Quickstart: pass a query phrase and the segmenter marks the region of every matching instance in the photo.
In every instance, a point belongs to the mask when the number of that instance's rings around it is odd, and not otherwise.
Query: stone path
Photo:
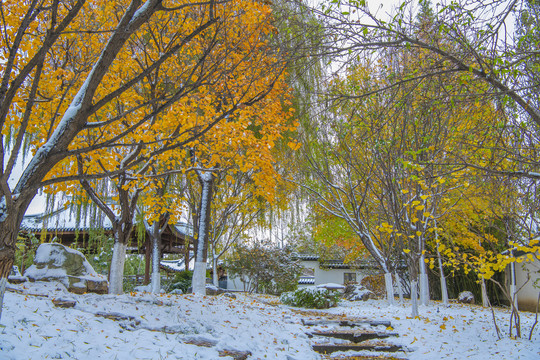
[[[390,341],[393,338],[400,337],[398,333],[392,331],[391,322],[386,320],[382,321],[376,321],[368,319],[356,318],[352,319],[337,315],[329,314],[321,312],[296,310],[295,312],[302,316],[302,323],[306,328],[306,334],[315,341],[312,346],[313,350],[324,355],[329,359],[404,359],[404,352],[407,350],[400,345],[394,344]],[[348,351],[352,355],[338,355],[335,358],[331,353]],[[396,353],[397,358],[387,354],[389,353]]]

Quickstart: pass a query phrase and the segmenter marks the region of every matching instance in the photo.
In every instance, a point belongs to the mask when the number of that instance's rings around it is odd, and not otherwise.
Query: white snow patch
[[[315,287],[320,288],[324,288],[328,290],[343,290],[346,288],[343,285],[335,283],[328,283],[324,284],[320,284]]]
[[[50,268],[46,267],[39,270],[35,265],[31,265],[25,272],[25,276],[37,280],[47,279],[54,278],[67,278],[67,274],[65,269],[59,268]]]

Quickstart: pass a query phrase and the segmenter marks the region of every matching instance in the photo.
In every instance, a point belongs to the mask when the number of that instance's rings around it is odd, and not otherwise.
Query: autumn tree
[[[526,11],[527,4],[536,4],[528,1],[474,2],[464,1],[445,1],[433,9],[429,1],[420,1],[418,8],[413,1],[403,1],[395,10],[391,18],[385,19],[371,11],[364,1],[333,2],[324,4],[322,10],[313,10],[327,20],[327,29],[332,35],[326,45],[326,51],[334,53],[335,67],[365,56],[378,58],[386,51],[406,48],[414,52],[429,52],[434,61],[412,69],[398,77],[393,77],[391,83],[385,84],[385,88],[397,88],[404,84],[425,79],[434,79],[442,74],[457,73],[468,74],[480,85],[478,95],[498,102],[500,109],[513,110],[508,119],[500,118],[497,125],[511,129],[523,122],[537,126],[540,124],[540,112],[536,103],[529,100],[531,92],[539,83],[530,76],[534,57],[539,56],[536,47],[522,46],[533,39],[538,27],[534,20],[534,11]],[[495,173],[537,179],[538,163],[509,157],[517,164],[514,168],[483,168]],[[520,17],[530,24],[522,28],[522,41],[515,41],[510,24],[516,17]],[[418,21],[414,15],[426,8],[430,8],[432,21],[430,28]]]
[[[393,297],[391,277],[402,258],[407,261],[411,283],[411,298],[416,301],[416,283],[420,283],[420,300],[425,304],[429,298],[425,260],[427,241],[434,237],[440,220],[459,203],[460,197],[452,194],[458,189],[467,186],[466,181],[472,172],[460,165],[461,159],[487,160],[487,154],[463,145],[468,137],[486,130],[482,125],[484,120],[496,118],[497,112],[489,101],[479,101],[476,96],[477,89],[471,84],[469,75],[442,75],[429,82],[413,81],[383,92],[376,90],[409,70],[435,61],[428,52],[411,53],[405,49],[399,52],[387,52],[384,59],[379,62],[368,61],[350,66],[345,74],[335,79],[327,94],[330,114],[317,122],[320,129],[318,141],[306,140],[304,145],[315,178],[320,180],[309,187],[318,200],[317,204],[330,214],[344,219],[357,234],[363,249],[368,251],[386,274],[389,302]],[[493,144],[497,132],[484,133]],[[413,314],[417,314],[417,309],[413,306]]]
[[[0,85],[0,123],[2,127],[2,185],[0,262],[3,287],[13,260],[16,236],[25,211],[39,188],[80,178],[81,174],[70,170],[78,157],[83,160],[82,174],[88,180],[106,175],[113,176],[124,170],[121,160],[142,142],[146,147],[155,144],[147,154],[129,162],[132,167],[144,164],[154,151],[156,155],[168,150],[167,141],[179,144],[195,140],[240,107],[248,107],[269,93],[278,77],[269,76],[247,95],[235,97],[239,101],[226,104],[227,109],[210,121],[200,122],[195,117],[186,121],[178,116],[180,110],[194,100],[187,97],[194,89],[199,89],[199,95],[212,89],[217,92],[237,91],[226,87],[226,56],[219,55],[222,61],[205,63],[212,56],[219,56],[211,50],[216,46],[216,33],[234,28],[227,25],[232,19],[238,22],[238,17],[220,17],[219,11],[235,8],[211,1],[207,3],[192,3],[188,1],[164,2],[160,0],[99,2],[81,1],[74,2],[54,1],[2,2],[2,79]],[[148,38],[144,25],[157,18],[161,20],[177,19],[168,23],[169,36],[162,39],[167,45],[162,52],[155,52],[142,67],[134,66],[133,59],[141,54],[138,40]],[[157,98],[146,96],[146,79],[160,67],[171,69],[175,66],[180,69],[181,81],[164,84]],[[84,165],[91,158],[105,155],[116,148],[118,170],[111,171],[88,171],[96,164]],[[27,150],[32,154],[19,177],[13,172],[16,162]],[[254,8],[254,15],[268,18],[270,11],[262,4],[249,2]],[[266,67],[262,54],[249,58],[249,64]],[[248,82],[254,79],[245,72],[243,78]],[[144,137],[157,133],[163,135],[152,138]],[[173,105],[177,106],[176,111],[168,111]],[[279,68],[279,61],[270,61]],[[236,9],[243,7],[239,2]]]

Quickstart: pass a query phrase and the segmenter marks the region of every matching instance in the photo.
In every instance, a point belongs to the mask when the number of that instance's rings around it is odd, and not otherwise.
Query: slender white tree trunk
[[[212,194],[212,173],[208,171],[200,172],[200,180],[202,189],[200,205],[199,226],[197,246],[195,257],[195,263],[192,281],[192,288],[194,294],[206,295],[206,285],[207,251],[208,233],[210,217],[210,209]]]
[[[395,276],[398,288],[399,302],[402,303],[403,303],[403,290],[401,282],[401,279],[397,271],[395,272]]]
[[[123,279],[125,259],[126,258],[127,244],[125,244],[115,241],[112,257],[110,272],[109,294],[123,294]]]
[[[428,276],[426,270],[425,258],[423,254],[420,257],[419,263],[420,273],[420,301],[421,305],[428,305],[430,300],[429,293],[429,287]]]
[[[486,285],[484,278],[482,278],[481,281],[481,289],[482,303],[483,307],[489,307],[489,302]]]
[[[444,273],[441,256],[440,257],[440,253],[437,249],[438,265],[439,265],[440,277],[440,283],[441,287],[442,301],[444,305],[449,305],[449,301],[448,294],[446,279]]]
[[[418,304],[417,284],[417,280],[412,280],[411,283],[411,292],[412,312],[412,316],[413,318],[419,315]]]
[[[512,262],[510,265],[511,280],[510,287],[510,291],[511,299],[510,299],[514,304],[516,310],[518,310],[517,296],[516,287],[515,267],[515,262]],[[513,256],[513,253],[510,254]]]
[[[197,294],[206,295],[206,289],[205,285],[206,279],[206,262],[196,261],[194,265],[194,268],[192,280],[192,289],[193,293]]]
[[[156,227],[158,228],[157,231],[159,231],[159,225],[157,221],[155,221],[152,226],[153,228],[153,232],[154,236],[152,238],[152,264],[151,287],[151,292],[155,294],[159,294],[161,290],[160,277],[160,253],[159,244],[158,240],[156,236]]]
[[[387,301],[389,305],[393,305],[394,303],[394,291],[393,284],[392,275],[390,272],[386,272],[384,276],[385,280],[386,293],[387,297]]]
[[[215,250],[214,245],[212,248],[212,257],[213,277],[213,284],[217,287],[219,287],[218,266],[218,261]]]

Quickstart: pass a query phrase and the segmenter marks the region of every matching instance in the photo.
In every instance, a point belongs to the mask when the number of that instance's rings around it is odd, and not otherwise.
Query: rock
[[[372,299],[376,299],[376,295],[371,291],[361,285],[355,284],[349,284],[345,289],[343,296],[343,298],[352,301],[366,301],[371,298]]]
[[[219,295],[226,292],[226,289],[219,288],[212,284],[206,283],[206,295],[215,296],[215,295]],[[188,294],[193,292],[193,288],[191,287],[189,287],[186,293],[188,293]]]
[[[149,284],[147,285],[143,285],[135,286],[133,290],[136,292],[151,292],[151,285]]]
[[[186,339],[185,343],[202,347],[214,347],[218,342],[218,341],[201,336],[196,336]]]
[[[475,303],[475,299],[473,293],[469,291],[464,291],[458,294],[458,302],[460,303],[469,304],[473,304]]]
[[[182,290],[177,288],[178,289],[174,289],[168,293],[171,293],[169,294],[181,295],[183,294]]]
[[[91,279],[86,279],[87,289],[88,292],[91,292],[101,294],[107,294],[108,292],[108,282],[103,279],[101,279],[97,280],[89,278]]]
[[[71,308],[75,306],[77,302],[75,299],[69,298],[56,298],[52,300],[53,304],[57,307],[64,308]]]
[[[87,283],[86,279],[78,278],[80,277],[70,276],[68,274],[68,280],[69,284],[67,288],[68,288],[68,291],[78,294],[83,294],[87,292]]]
[[[221,294],[226,292],[226,290],[218,287],[212,284],[206,284],[206,295],[210,295],[213,296]]]
[[[102,276],[97,274],[81,252],[56,243],[46,243],[40,245],[37,250],[34,260],[34,264],[25,271],[25,275],[31,281],[60,281],[71,292],[79,294],[87,292],[94,292],[103,294],[108,292],[108,281]]]
[[[228,350],[220,350],[218,353],[220,357],[231,357],[235,360],[245,360],[253,354],[249,351],[246,351]]]
[[[228,297],[232,299],[236,299],[237,298],[235,294],[229,292],[225,292],[224,294],[223,292],[223,296]]]
[[[14,265],[11,270],[9,275],[8,276],[8,282],[12,284],[19,284],[28,281],[28,279],[26,276],[22,276],[17,266]]]
[[[339,291],[338,290],[343,292],[345,290],[345,286],[343,285],[338,284],[334,283],[327,283],[325,284],[320,284],[315,286],[318,288],[323,288],[328,290],[337,291]]]

